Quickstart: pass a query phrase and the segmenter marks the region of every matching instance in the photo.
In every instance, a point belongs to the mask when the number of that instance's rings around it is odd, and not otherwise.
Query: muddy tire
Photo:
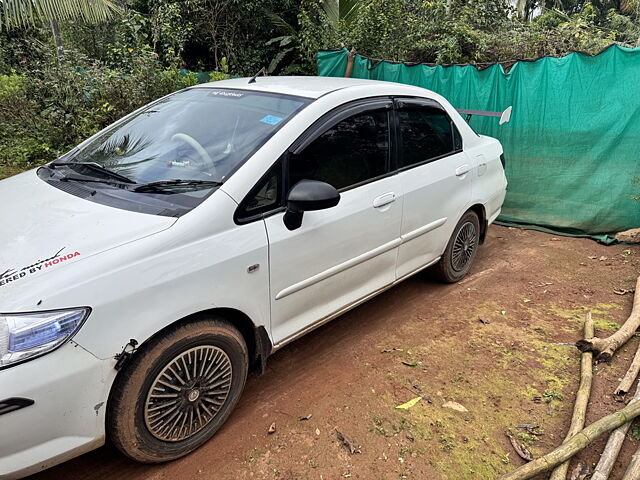
[[[453,233],[441,258],[437,264],[432,269],[434,276],[439,280],[445,283],[454,283],[463,279],[469,271],[476,255],[479,244],[480,230],[480,224],[479,219],[476,213],[472,211],[467,211],[460,220],[454,229]]]
[[[127,456],[137,461],[148,463],[164,462],[181,457],[196,449],[209,440],[229,417],[243,391],[248,369],[248,353],[246,344],[240,332],[230,324],[219,318],[212,318],[181,324],[168,330],[141,347],[116,380],[110,396],[107,417],[107,434],[115,446]]]

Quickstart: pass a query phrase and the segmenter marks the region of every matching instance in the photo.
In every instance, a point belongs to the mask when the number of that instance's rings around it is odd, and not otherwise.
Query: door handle
[[[455,173],[456,176],[462,176],[469,172],[471,169],[471,168],[467,163],[456,168]]]
[[[395,201],[396,200],[396,196],[394,192],[390,192],[382,195],[374,199],[373,203],[373,207],[375,208],[379,208],[389,204]]]

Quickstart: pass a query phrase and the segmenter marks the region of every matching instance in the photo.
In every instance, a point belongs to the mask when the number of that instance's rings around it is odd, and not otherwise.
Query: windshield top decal
[[[220,96],[228,98],[241,98],[245,96],[245,93],[236,92],[225,90],[212,90],[209,94],[209,96]]]
[[[80,253],[76,251],[75,252],[63,255],[62,252],[67,247],[63,247],[52,256],[38,261],[33,264],[18,269],[10,268],[3,271],[0,266],[0,287],[22,279],[29,275],[34,274],[46,268],[52,267],[67,260],[80,256]]]

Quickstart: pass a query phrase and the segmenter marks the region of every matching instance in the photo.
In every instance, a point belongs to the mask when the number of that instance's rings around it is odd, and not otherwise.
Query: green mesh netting
[[[496,118],[474,116],[470,122],[476,132],[499,138],[504,148],[509,186],[500,221],[505,223],[534,225],[569,235],[595,237],[604,241],[611,240],[608,234],[640,226],[640,197],[640,169],[640,48],[633,49],[611,46],[595,57],[575,52],[561,58],[544,57],[534,61],[518,61],[507,74],[498,63],[480,71],[472,65],[441,66],[413,65],[389,62],[372,63],[368,58],[356,55],[352,77],[391,81],[424,87],[443,95],[457,108],[498,111],[514,105],[510,123],[500,126]],[[318,74],[324,76],[344,76],[348,51],[318,51]]]

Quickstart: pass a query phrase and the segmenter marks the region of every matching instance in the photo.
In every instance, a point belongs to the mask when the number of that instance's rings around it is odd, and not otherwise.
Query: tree
[[[77,19],[90,23],[97,23],[105,21],[111,18],[117,9],[116,5],[110,0],[0,0],[0,29],[23,28],[36,25],[38,21],[47,21],[51,24],[52,33],[58,54],[62,54],[62,41],[58,21]]]

